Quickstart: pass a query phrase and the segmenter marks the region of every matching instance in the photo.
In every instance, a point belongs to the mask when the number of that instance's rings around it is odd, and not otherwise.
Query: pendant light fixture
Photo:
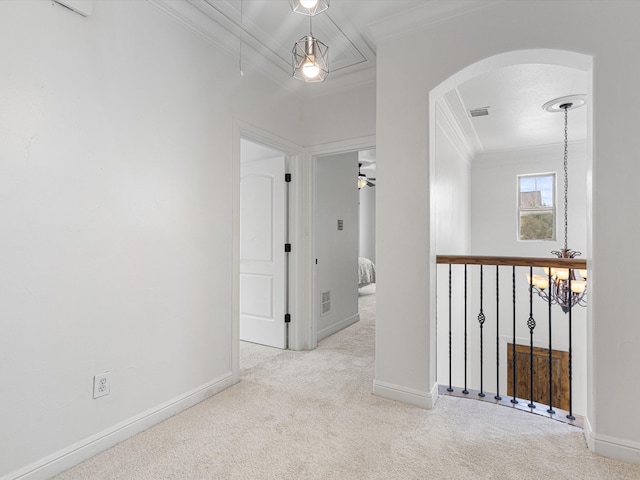
[[[292,52],[292,61],[293,77],[308,83],[319,82],[323,82],[329,73],[328,60],[328,47],[322,42],[313,36],[312,29],[312,17],[321,12],[325,11],[329,6],[329,0],[290,0],[291,6],[294,12],[309,16],[309,34],[303,37],[295,43]]]
[[[566,314],[575,305],[586,306],[586,301],[587,271],[582,269],[550,268],[544,268],[545,275],[527,275],[528,282],[538,295],[548,302],[559,305]],[[564,154],[563,158],[564,176],[564,248],[558,251],[551,252],[559,258],[574,258],[582,254],[568,248],[568,111],[579,107],[585,104],[585,95],[576,95],[552,100],[542,107],[549,112],[564,112]]]
[[[293,11],[297,13],[305,15],[314,16],[319,13],[321,13],[329,8],[329,0],[290,0],[290,4]]]

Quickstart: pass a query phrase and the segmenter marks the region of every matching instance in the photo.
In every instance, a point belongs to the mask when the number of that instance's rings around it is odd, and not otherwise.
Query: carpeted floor
[[[322,341],[316,350],[308,352],[281,351],[250,344],[241,344],[242,382],[178,415],[94,457],[58,476],[55,480],[178,479],[513,479],[519,480],[592,479],[640,480],[640,467],[604,458],[589,452],[582,431],[575,427],[525,412],[476,401],[442,396],[433,410],[424,410],[371,395],[374,367],[375,285],[361,290],[360,303],[361,321]]]

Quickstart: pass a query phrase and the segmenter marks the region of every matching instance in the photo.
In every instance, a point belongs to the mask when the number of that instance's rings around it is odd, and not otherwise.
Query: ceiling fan
[[[359,163],[358,180],[358,189],[360,189],[364,187],[365,186],[371,187],[375,187],[375,183],[371,182],[377,180],[374,178],[365,176],[361,171],[362,163]]]

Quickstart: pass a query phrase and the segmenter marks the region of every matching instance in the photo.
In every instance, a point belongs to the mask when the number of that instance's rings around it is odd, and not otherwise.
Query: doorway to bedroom
[[[375,163],[375,149],[369,149],[335,153],[314,157],[314,176],[315,286],[314,290],[316,342],[321,340],[359,321],[362,295],[369,297],[367,303],[375,307],[375,192],[376,188]]]
[[[358,178],[359,214],[358,293],[359,314],[361,319],[371,318],[375,320],[376,302],[376,227],[375,219],[376,215],[376,187],[377,183],[376,166],[376,149],[358,151],[359,174]]]

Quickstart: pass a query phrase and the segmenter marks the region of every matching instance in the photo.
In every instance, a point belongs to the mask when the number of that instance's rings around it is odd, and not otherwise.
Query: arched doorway
[[[518,175],[552,171],[560,181],[562,173],[562,151],[557,149],[562,137],[560,118],[542,110],[544,102],[566,95],[586,94],[589,102],[592,97],[590,76],[592,63],[591,57],[570,52],[553,50],[522,50],[493,56],[466,67],[432,90],[430,94],[430,119],[431,225],[434,232],[431,248],[433,254],[521,256],[548,257],[561,240],[560,235],[551,242],[522,242],[517,239],[516,186]],[[576,136],[571,148],[577,168],[572,168],[573,189],[569,214],[573,220],[570,236],[575,247],[586,255],[591,233],[591,221],[587,212],[588,180],[592,167],[590,152],[591,108],[583,110],[573,124]],[[586,414],[587,383],[587,313],[577,310],[579,330],[574,332],[575,366],[576,407],[580,414]],[[469,358],[475,359],[469,377],[470,388],[478,389],[478,359],[482,356],[478,344],[478,299],[470,302],[466,324],[469,329]],[[447,359],[449,338],[441,324],[437,331],[437,382],[442,385],[449,370]],[[507,385],[506,365],[491,359],[486,370],[485,388],[496,392],[496,384]],[[506,325],[484,333],[493,339],[495,349],[504,361],[512,328]],[[452,361],[453,383],[462,386],[463,358],[461,354]],[[448,285],[439,269],[438,299],[446,299]],[[439,300],[435,318],[448,318],[447,305]],[[568,341],[566,330],[562,330],[557,341],[558,349],[566,350]],[[453,326],[453,338],[462,339],[463,335],[463,322]],[[454,302],[455,316],[463,316],[463,304]],[[502,316],[499,325],[511,321]],[[524,337],[524,325],[517,337]],[[519,318],[526,318],[526,313],[519,313]],[[542,343],[540,330],[537,345]],[[457,289],[463,288],[458,278]],[[462,343],[455,348],[461,353]]]

